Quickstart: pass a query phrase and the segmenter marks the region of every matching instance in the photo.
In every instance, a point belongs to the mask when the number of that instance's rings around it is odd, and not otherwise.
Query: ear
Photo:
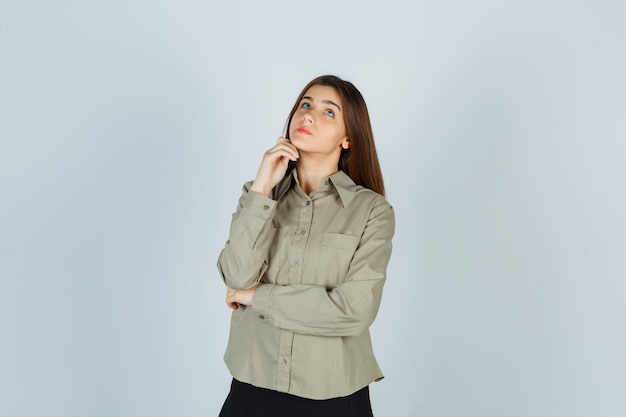
[[[346,139],[345,137],[341,143],[341,147],[344,149],[349,149],[351,145],[350,140],[347,136]]]

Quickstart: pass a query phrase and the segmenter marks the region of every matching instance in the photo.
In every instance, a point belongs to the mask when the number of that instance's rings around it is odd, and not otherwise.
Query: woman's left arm
[[[392,248],[392,239],[395,229],[395,220],[393,208],[381,197],[372,209],[358,247],[354,254],[348,271],[348,275],[343,283],[330,290],[323,286],[302,284],[290,285],[280,285],[264,283],[251,290],[230,292],[227,296],[227,304],[233,308],[236,304],[251,305],[258,318],[273,326],[299,333],[323,336],[352,336],[359,335],[369,327],[376,317],[382,296],[382,292]]]

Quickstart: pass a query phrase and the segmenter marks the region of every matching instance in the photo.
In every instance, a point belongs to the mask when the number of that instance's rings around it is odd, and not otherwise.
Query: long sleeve
[[[262,284],[255,291],[252,308],[261,320],[268,322],[271,326],[303,334],[322,336],[357,336],[364,332],[375,319],[380,304],[386,272],[392,249],[392,239],[395,227],[394,209],[380,196],[374,200],[365,226],[355,251],[346,255],[351,257],[347,274],[338,286],[328,289],[322,285],[292,284],[288,285]]]
[[[238,289],[247,289],[258,283],[268,266],[268,249],[273,240],[273,232],[271,223],[276,207],[276,201],[250,190],[251,182],[247,182],[243,188],[243,193],[239,200],[236,212],[232,216],[229,238],[219,256],[217,266],[224,281],[229,288]]]
[[[229,239],[219,256],[218,268],[227,286],[236,289],[247,289],[257,284],[251,306],[244,306],[232,311],[229,339],[224,359],[233,377],[249,384],[313,399],[325,399],[345,396],[384,376],[375,359],[368,329],[378,312],[390,257],[395,226],[394,211],[384,197],[355,183],[346,173],[339,171],[323,180],[317,190],[308,195],[300,188],[295,168],[272,192],[272,199],[250,191],[251,182],[244,186],[244,191],[232,220]]]

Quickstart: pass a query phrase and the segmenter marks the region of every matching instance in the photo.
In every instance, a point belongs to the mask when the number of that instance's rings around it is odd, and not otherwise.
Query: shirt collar
[[[291,189],[296,180],[295,173],[295,169],[294,167],[290,175],[286,175],[273,190],[274,194],[274,200],[278,201]]]
[[[331,183],[337,192],[342,202],[343,207],[346,208],[354,198],[357,190],[357,186],[351,178],[343,171],[340,170],[323,180]],[[297,181],[297,172],[295,167],[292,171],[291,175],[287,175],[275,188],[275,196],[276,200],[280,200],[293,186]]]
[[[348,206],[356,194],[357,186],[351,178],[344,171],[340,170],[330,176],[329,179],[334,186],[338,193],[342,202],[344,208],[348,207]]]

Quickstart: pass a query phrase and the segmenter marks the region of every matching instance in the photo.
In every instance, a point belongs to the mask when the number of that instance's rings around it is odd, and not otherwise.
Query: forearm
[[[273,239],[273,232],[271,223],[275,208],[276,202],[257,193],[248,191],[249,184],[246,185],[237,210],[232,219],[229,238],[219,256],[217,264],[220,274],[229,288],[242,289],[249,288],[258,282],[267,268],[267,254]]]
[[[358,336],[371,325],[377,314],[380,304],[384,279],[374,281],[355,283],[347,283],[337,288],[328,291],[324,286],[304,285],[292,285],[284,286],[272,284],[261,284],[255,290],[252,307],[260,319],[268,321],[272,326],[298,333],[322,336]]]

